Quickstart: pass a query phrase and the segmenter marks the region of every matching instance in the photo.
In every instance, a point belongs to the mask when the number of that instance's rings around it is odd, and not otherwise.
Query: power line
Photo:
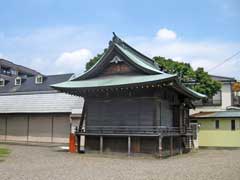
[[[237,52],[229,57],[225,59],[221,62],[208,70],[209,71],[211,71],[222,65],[233,58],[234,57],[238,55],[239,53],[240,55],[240,51]]]

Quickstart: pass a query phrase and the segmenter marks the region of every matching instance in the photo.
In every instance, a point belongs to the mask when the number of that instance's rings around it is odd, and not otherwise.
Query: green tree
[[[179,62],[159,56],[157,56],[153,58],[159,65],[163,71],[172,74],[177,74],[182,82],[187,86],[192,89],[198,92],[206,95],[209,97],[211,97],[219,91],[221,87],[221,83],[212,79],[207,72],[205,72],[203,68],[198,68],[194,70],[189,63]],[[106,48],[103,53],[99,54],[90,60],[86,65],[86,70],[90,69],[95,63],[99,60],[106,50]]]
[[[195,78],[196,84],[195,82],[192,88],[193,89],[198,92],[208,95],[208,97],[212,97],[215,94],[221,89],[221,83],[217,81],[212,79],[208,74],[209,73],[205,72],[203,68],[197,68],[195,72]]]
[[[159,65],[162,69],[164,71],[171,74],[177,74],[180,78],[180,79],[185,85],[198,92],[207,95],[208,97],[212,97],[214,95],[219,91],[221,87],[221,83],[212,79],[210,75],[206,72],[205,72],[203,68],[198,68],[194,70],[189,63],[178,62],[171,59],[167,59],[163,57],[158,56],[153,58]]]
[[[86,63],[85,67],[86,71],[90,69],[92,66],[96,64],[96,63],[101,57],[104,53],[105,51],[106,53],[107,48],[106,50],[105,48],[103,53],[97,54],[96,56],[89,60],[90,61]]]

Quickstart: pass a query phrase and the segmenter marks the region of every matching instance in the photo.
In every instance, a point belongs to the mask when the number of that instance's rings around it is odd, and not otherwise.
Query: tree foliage
[[[240,82],[237,82],[233,84],[232,88],[234,92],[239,92],[240,90]]]
[[[209,97],[211,97],[219,91],[221,87],[221,83],[212,79],[210,75],[206,72],[205,72],[203,68],[198,68],[194,70],[189,63],[178,62],[171,59],[167,59],[163,57],[157,56],[159,57],[154,57],[154,59],[165,72],[178,75],[180,79],[185,85],[198,92],[206,95]]]
[[[86,63],[85,67],[86,71],[90,69],[92,66],[96,64],[96,63],[101,57],[104,53],[105,51],[106,53],[107,48],[106,50],[105,48],[103,53],[97,54],[96,56],[89,60],[90,61]]]
[[[209,73],[205,72],[203,68],[198,68],[194,70],[189,63],[178,62],[171,59],[167,59],[163,57],[159,56],[153,58],[159,65],[163,71],[172,74],[177,74],[182,82],[187,86],[194,90],[198,92],[206,95],[209,97],[211,97],[219,91],[221,87],[221,83],[212,79],[208,74]],[[90,60],[86,65],[86,70],[90,69],[100,58],[104,53],[107,50],[105,49],[103,53],[99,54]]]

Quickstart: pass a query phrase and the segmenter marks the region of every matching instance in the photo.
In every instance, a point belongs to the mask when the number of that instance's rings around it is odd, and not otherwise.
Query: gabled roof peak
[[[113,35],[112,40],[109,41],[109,48],[115,44],[117,44],[123,46],[124,46],[123,43],[124,45],[124,41],[117,36],[115,32],[113,32]]]
[[[94,66],[84,73],[84,74],[74,78],[72,78],[72,80],[76,80],[92,78],[97,74],[97,71],[102,70],[104,66],[104,63],[107,58],[110,54],[116,50],[116,51],[124,56],[126,61],[133,66],[139,70],[144,74],[150,74],[148,75],[155,74],[165,74],[165,73],[161,71],[157,63],[152,59],[146,56],[129,45],[121,39],[113,32],[113,36],[111,41],[109,41],[109,46],[102,56]]]

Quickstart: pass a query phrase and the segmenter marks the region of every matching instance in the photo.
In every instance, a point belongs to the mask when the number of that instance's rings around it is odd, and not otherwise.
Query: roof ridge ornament
[[[119,44],[122,44],[124,42],[115,34],[117,33],[113,32],[113,36],[112,41]]]
[[[112,40],[109,41],[109,47],[113,45],[115,43],[123,47],[124,48],[125,48],[123,40],[122,40],[117,36],[115,32],[113,32],[113,35]]]

